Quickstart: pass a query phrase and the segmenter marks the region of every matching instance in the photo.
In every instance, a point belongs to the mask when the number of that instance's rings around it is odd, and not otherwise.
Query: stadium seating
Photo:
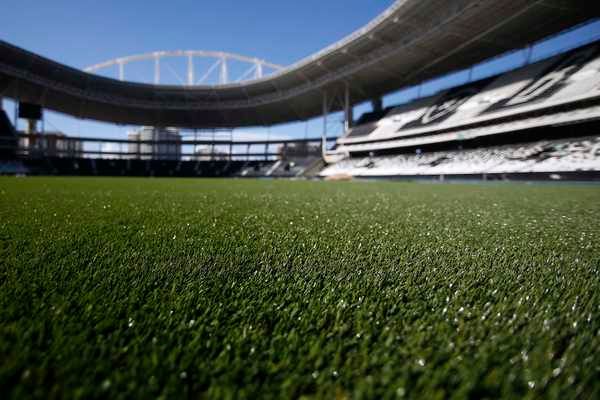
[[[276,166],[269,171],[265,176],[272,177],[285,177],[289,178],[298,177],[302,176],[306,170],[310,168],[320,158],[312,156],[306,157],[296,157],[278,162]]]
[[[338,151],[354,153],[408,147],[502,133],[537,126],[569,122],[575,119],[600,117],[600,55],[600,43],[595,43],[500,76],[482,80],[451,89],[430,97],[385,110],[382,117],[376,121],[369,117],[365,123],[361,120],[342,138],[338,140]]]
[[[327,167],[320,174],[324,177],[343,176],[386,177],[506,174],[534,174],[538,173],[592,171],[600,177],[600,140],[597,134],[600,124],[594,121],[600,120],[600,41],[505,74],[477,81],[399,106],[387,108],[382,114],[370,113],[340,139],[330,157],[338,156],[338,162]]]
[[[348,159],[325,168],[321,173],[322,178],[340,175],[349,175],[361,177],[422,176],[524,173],[543,173],[589,171],[600,171],[600,136],[582,138],[542,141],[517,145],[513,144],[478,149],[434,152],[418,154],[408,154]]]
[[[5,111],[0,108],[0,160],[9,160],[14,159],[15,155],[14,148],[16,145],[16,140],[15,131],[13,126]]]
[[[29,173],[29,170],[24,166],[22,162],[18,161],[0,161],[0,175],[9,175],[14,176],[25,175]]]
[[[192,161],[158,160],[108,159],[76,158],[46,157],[48,158],[35,158],[25,159],[18,165],[22,165],[22,170],[31,175],[115,176],[146,176],[167,177],[171,176],[186,177],[217,177],[240,176],[244,168],[252,169],[265,163],[260,161],[230,161],[226,160],[212,161]]]

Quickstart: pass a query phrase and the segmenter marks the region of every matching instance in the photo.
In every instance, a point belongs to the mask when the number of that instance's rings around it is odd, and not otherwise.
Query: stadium
[[[104,32],[75,55],[87,65],[63,61],[74,44],[28,35],[23,24],[4,17],[8,41],[0,40],[0,176],[0,304],[0,388],[7,398],[518,398],[598,398],[600,394],[600,279],[600,22],[597,7],[588,1],[396,0],[374,5],[339,6],[363,26],[349,33],[342,17],[335,22],[346,35],[313,54],[298,54],[296,49],[321,35],[304,21],[295,42],[284,42],[286,27],[300,10],[310,16],[310,5],[261,5],[262,20],[277,22],[282,44],[269,41],[260,57],[243,55],[243,38],[230,39],[228,51],[188,50],[147,51],[147,43],[136,37],[137,53],[101,61],[106,49],[126,47]],[[163,31],[189,28],[169,23],[168,10],[128,9],[164,24]],[[254,15],[248,5],[220,10],[239,24]],[[118,16],[124,11],[80,5],[92,21],[92,10]],[[35,19],[31,6],[10,4],[15,14]],[[37,14],[70,13],[74,8],[56,4]],[[281,10],[290,22],[267,17],[267,11]],[[295,61],[279,62],[275,49]],[[153,40],[169,44],[155,29]],[[364,22],[365,9],[376,17]]]

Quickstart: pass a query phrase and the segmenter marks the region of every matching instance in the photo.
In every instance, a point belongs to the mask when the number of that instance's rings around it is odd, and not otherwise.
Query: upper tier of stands
[[[444,91],[438,94],[402,105],[385,109],[380,115],[370,114],[363,118],[338,141],[336,152],[347,154],[422,146],[433,143],[451,142],[544,126],[552,126],[600,118],[600,42],[591,44],[505,74],[471,83]]]

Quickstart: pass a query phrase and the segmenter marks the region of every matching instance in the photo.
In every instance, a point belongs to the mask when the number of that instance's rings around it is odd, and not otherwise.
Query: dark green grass
[[[597,398],[600,394],[600,187],[502,186],[192,180],[80,179],[2,179],[0,186],[0,398],[51,397],[171,398],[190,397],[213,398],[478,398]]]

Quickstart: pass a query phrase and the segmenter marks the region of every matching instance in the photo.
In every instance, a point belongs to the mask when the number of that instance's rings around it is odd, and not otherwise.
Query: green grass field
[[[0,189],[0,397],[5,398],[254,398],[553,398],[600,398],[600,186],[464,185],[345,182],[338,183],[273,181],[38,178],[1,178]]]

